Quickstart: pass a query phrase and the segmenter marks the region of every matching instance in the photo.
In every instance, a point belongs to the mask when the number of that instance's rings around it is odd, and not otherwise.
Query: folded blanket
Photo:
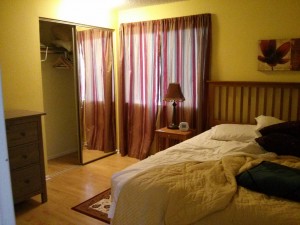
[[[236,177],[238,185],[242,186],[251,190],[274,196],[285,198],[296,201],[300,201],[300,169],[293,168],[278,164],[266,161],[264,161],[256,166],[250,169],[243,172]]]

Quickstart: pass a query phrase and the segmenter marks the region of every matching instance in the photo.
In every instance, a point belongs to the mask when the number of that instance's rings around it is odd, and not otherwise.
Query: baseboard
[[[65,155],[77,152],[77,150],[73,151],[75,150],[70,150],[62,152],[61,152],[55,155],[47,156],[47,160],[49,160],[61,157]]]

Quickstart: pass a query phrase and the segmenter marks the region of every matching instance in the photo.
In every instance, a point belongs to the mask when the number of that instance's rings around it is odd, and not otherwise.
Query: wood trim
[[[85,27],[93,29],[95,28],[100,29],[106,30],[115,31],[115,29],[102,27],[96,26],[91,25],[83,24],[72,22],[61,20],[54,19],[42,17],[39,17],[39,21],[49,22],[61,24],[75,26]]]

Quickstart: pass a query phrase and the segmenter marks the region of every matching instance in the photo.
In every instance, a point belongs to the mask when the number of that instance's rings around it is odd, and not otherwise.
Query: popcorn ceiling
[[[155,5],[169,3],[173,2],[188,1],[186,0],[128,0],[119,8],[132,8],[136,7],[145,6]]]

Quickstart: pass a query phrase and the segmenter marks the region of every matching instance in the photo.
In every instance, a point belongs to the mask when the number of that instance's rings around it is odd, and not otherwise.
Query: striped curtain
[[[161,31],[162,40],[161,44],[162,48],[161,56],[162,62],[162,84],[161,97],[162,99],[167,90],[168,84],[176,82],[180,84],[185,100],[185,101],[179,104],[177,121],[184,121],[188,122],[191,128],[195,129],[197,133],[204,131],[206,124],[206,114],[207,104],[206,106],[207,93],[206,82],[209,78],[210,51],[211,41],[211,19],[210,14],[205,14],[203,15],[199,15],[168,19],[162,20],[162,33]],[[163,113],[160,126],[165,126],[171,119],[172,107],[170,107],[169,103],[163,102]]]
[[[120,127],[120,151],[122,155],[128,154],[129,156],[141,159],[146,158],[153,138],[153,132],[155,129],[155,123],[157,114],[159,95],[158,97],[159,88],[160,70],[159,61],[160,57],[159,22],[148,21],[150,22],[144,22],[125,24],[121,25],[120,30],[120,36],[121,40],[119,78],[119,91],[120,95],[119,100],[120,105],[119,109],[120,117],[119,121]]]
[[[162,100],[169,83],[174,82],[180,83],[186,101],[178,105],[179,113],[179,121],[184,121],[189,122],[190,126],[198,131],[202,131],[206,125],[204,120],[206,111],[205,99],[207,94],[205,83],[209,76],[210,47],[211,43],[211,19],[210,14],[199,15],[135,23],[121,24],[120,29],[120,50],[119,73],[119,105],[120,141],[119,146],[121,154],[141,159],[146,158],[149,154],[150,147],[154,137],[154,132],[156,128],[156,123],[160,127],[166,126],[171,119],[171,114],[172,106]]]

